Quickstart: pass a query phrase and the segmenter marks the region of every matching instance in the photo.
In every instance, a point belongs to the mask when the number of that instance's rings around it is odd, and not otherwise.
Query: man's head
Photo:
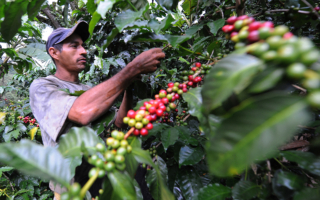
[[[83,21],[78,22],[73,28],[69,29],[63,28],[59,28],[53,31],[50,35],[47,42],[46,47],[47,53],[50,55],[57,67],[61,67],[72,70],[76,70],[77,67],[80,72],[83,68],[84,70],[86,52],[83,47],[83,43],[88,39],[89,35],[88,28],[88,24]]]

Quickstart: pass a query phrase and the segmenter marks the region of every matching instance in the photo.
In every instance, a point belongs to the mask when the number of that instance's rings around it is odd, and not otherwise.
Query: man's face
[[[83,42],[80,36],[76,34],[73,34],[64,41],[63,44],[62,49],[58,56],[59,66],[64,68],[71,73],[74,72],[78,73],[85,69],[86,59],[86,55],[87,55],[86,51],[83,46]]]

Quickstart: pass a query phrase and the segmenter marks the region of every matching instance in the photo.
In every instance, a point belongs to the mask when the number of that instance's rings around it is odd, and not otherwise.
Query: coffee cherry
[[[265,22],[260,25],[260,27],[266,27],[273,28],[274,26],[274,24],[272,22],[268,21]]]
[[[110,137],[106,139],[106,142],[108,146],[111,146],[113,143],[115,139],[111,137]]]
[[[179,99],[180,97],[180,95],[179,94],[175,94],[174,96],[175,100]]]
[[[170,93],[172,93],[173,89],[171,88],[167,88],[167,92]]]
[[[128,124],[130,127],[134,127],[136,123],[135,119],[130,119],[128,123]]]
[[[124,133],[120,131],[119,131],[115,139],[116,139],[120,141],[124,139]]]
[[[120,145],[120,144],[119,140],[114,140],[113,145],[112,143],[112,148],[117,149]]]
[[[162,116],[164,111],[161,109],[157,109],[156,112],[157,116],[160,117]]]
[[[112,161],[114,161],[115,155],[110,152],[106,152],[104,155],[105,158],[107,162]]]
[[[135,118],[136,122],[138,122],[142,121],[143,117],[141,114],[136,114]]]
[[[286,71],[288,76],[291,78],[295,79],[299,79],[302,78],[307,68],[306,66],[300,63],[294,63],[289,66],[288,67]]]
[[[89,172],[89,178],[93,177],[97,172],[97,169],[96,168],[92,168]]]
[[[128,117],[124,117],[123,119],[123,123],[128,124],[128,121],[131,119]]]
[[[99,160],[98,158],[95,164],[95,166],[99,168],[103,168],[104,164],[104,161],[103,163],[102,159],[99,158]]]
[[[138,129],[134,129],[133,133],[135,136],[139,136],[140,135],[140,131]]]
[[[76,196],[80,194],[81,188],[80,184],[76,182],[70,187],[70,193],[72,196]]]
[[[128,117],[132,119],[135,118],[135,111],[133,110],[129,110],[127,114],[127,118]]]
[[[154,114],[156,111],[156,107],[152,106],[148,109],[148,110],[150,114]]]
[[[318,6],[313,9],[316,11],[320,11],[320,6],[319,8]]]
[[[188,79],[188,76],[183,76],[182,80],[185,81],[189,80]]]
[[[170,109],[175,109],[176,108],[176,104],[174,103],[170,103],[169,105]]]
[[[239,20],[235,22],[234,25],[235,30],[240,30],[243,26],[243,20]]]
[[[144,125],[140,122],[138,122],[135,124],[135,128],[140,130],[143,126]]]
[[[132,152],[132,148],[129,144],[127,147],[127,153],[131,153]]]
[[[148,130],[154,129],[153,128],[153,124],[152,123],[148,123],[145,128]]]
[[[180,88],[177,92],[177,94],[182,95],[183,94],[183,90],[181,89]]]
[[[189,75],[188,78],[189,81],[193,81],[194,77],[193,79],[193,75]]]
[[[116,139],[117,135],[118,135],[118,131],[117,130],[113,130],[111,133],[111,136]],[[129,119],[129,121],[130,121],[130,120]],[[129,123],[129,122],[128,121],[128,123]]]
[[[116,155],[115,158],[115,163],[119,164],[124,163],[125,159],[126,158],[122,155]]]
[[[98,143],[95,147],[97,151],[102,152],[105,150],[105,145],[101,143]]]
[[[163,105],[158,108],[161,110],[166,111],[166,107],[167,106]]]
[[[162,93],[164,92],[160,93],[159,92],[159,97],[162,98],[164,98],[166,95],[166,93]]]
[[[169,84],[168,82],[168,87],[170,88],[174,86],[174,83],[170,82]]]
[[[155,114],[150,115],[151,117],[151,121],[156,121],[157,119],[157,115]]]
[[[148,135],[148,130],[146,128],[142,128],[140,131],[140,133],[143,137],[144,136]]]
[[[230,17],[225,21],[229,24],[232,25],[237,21],[237,17],[236,16],[232,16]]]
[[[278,25],[280,26],[275,27],[273,32],[272,33],[273,35],[277,35],[282,36],[286,33],[289,32],[289,28],[287,26],[283,25]]]
[[[188,86],[192,86],[193,84],[192,80],[191,82],[190,80],[187,84]]]
[[[255,31],[250,32],[247,39],[251,42],[255,42],[259,40],[259,32],[255,30]]]
[[[126,148],[124,147],[119,147],[117,150],[117,155],[125,155],[127,152]]]
[[[164,97],[163,99],[162,97],[162,103],[164,104],[168,104],[169,101],[168,98]]]
[[[104,165],[104,169],[108,172],[113,171],[115,168],[115,164],[113,162],[109,162]]]
[[[89,163],[93,165],[95,165],[96,161],[100,158],[96,155],[92,155],[90,158]]]

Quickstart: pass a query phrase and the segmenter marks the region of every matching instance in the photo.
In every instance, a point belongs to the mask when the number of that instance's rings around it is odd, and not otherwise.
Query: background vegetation
[[[68,178],[72,177],[75,169],[81,162],[81,156],[87,152],[82,149],[87,149],[89,155],[98,154],[93,148],[99,140],[97,135],[103,132],[110,135],[110,130],[104,129],[109,117],[97,121],[92,129],[75,129],[63,138],[58,149],[42,148],[41,135],[28,104],[28,89],[33,80],[54,73],[55,67],[45,51],[45,41],[42,36],[43,31],[48,25],[54,29],[60,27],[71,27],[80,19],[88,21],[91,37],[86,43],[89,61],[86,70],[80,74],[81,83],[96,85],[116,74],[141,52],[154,47],[165,48],[166,57],[154,74],[143,75],[142,82],[136,82],[133,89],[138,110],[146,98],[150,99],[162,89],[166,89],[169,82],[185,82],[185,76],[196,61],[212,67],[202,73],[204,80],[185,94],[178,104],[178,112],[170,112],[168,116],[158,121],[146,137],[132,137],[129,141],[134,150],[126,159],[126,171],[109,173],[105,178],[106,190],[101,194],[100,199],[142,199],[141,190],[133,178],[138,165],[147,164],[148,171],[145,179],[153,199],[319,199],[320,154],[319,147],[319,110],[311,106],[305,97],[320,87],[308,88],[302,81],[288,78],[284,63],[267,62],[259,57],[234,51],[234,42],[221,30],[230,16],[249,15],[260,21],[271,21],[276,25],[286,25],[295,36],[310,38],[317,49],[319,42],[319,13],[314,9],[319,2],[308,0],[191,0],[177,1],[159,0],[150,2],[143,0],[73,0],[48,1],[42,0],[18,0],[12,1],[0,0],[0,42],[4,43],[1,50],[0,87],[2,113],[0,117],[0,199],[53,199],[47,180],[52,179],[68,186]],[[312,71],[311,79],[319,82],[319,61],[308,68]],[[71,154],[66,153],[72,146],[76,150]],[[55,160],[39,159],[51,155]],[[121,104],[120,97],[115,106]],[[295,51],[301,53],[296,45]],[[67,145],[64,141],[73,141]]]

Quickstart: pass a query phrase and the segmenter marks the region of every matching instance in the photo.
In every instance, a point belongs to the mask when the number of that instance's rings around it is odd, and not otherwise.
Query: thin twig
[[[220,8],[221,16],[222,14],[222,19],[224,19],[224,14],[222,9],[218,6],[214,4],[212,5],[216,6],[219,10]]]
[[[184,121],[191,115],[189,114],[182,120]]]
[[[132,127],[125,135],[124,137],[125,141],[131,134],[134,130],[136,128]]]
[[[164,50],[171,45],[169,43],[164,47],[161,49]]]
[[[162,143],[163,142],[159,142],[156,146],[157,149]]]
[[[301,87],[294,84],[291,85],[297,89],[301,90],[302,92],[307,93],[307,90]]]
[[[289,12],[289,9],[274,9],[276,10],[271,10],[265,11],[270,13],[275,12]],[[299,10],[298,13],[303,14],[309,15],[311,13],[308,11]],[[251,15],[253,17],[259,16],[260,15],[264,13],[264,12],[261,12]]]
[[[4,172],[2,173],[9,182],[12,189],[13,192],[14,190],[14,188],[8,176],[6,176],[6,174]]]
[[[306,0],[302,0],[311,10],[317,17],[319,20],[320,18],[320,16],[318,12],[316,11],[315,10],[313,6],[307,1]]]

